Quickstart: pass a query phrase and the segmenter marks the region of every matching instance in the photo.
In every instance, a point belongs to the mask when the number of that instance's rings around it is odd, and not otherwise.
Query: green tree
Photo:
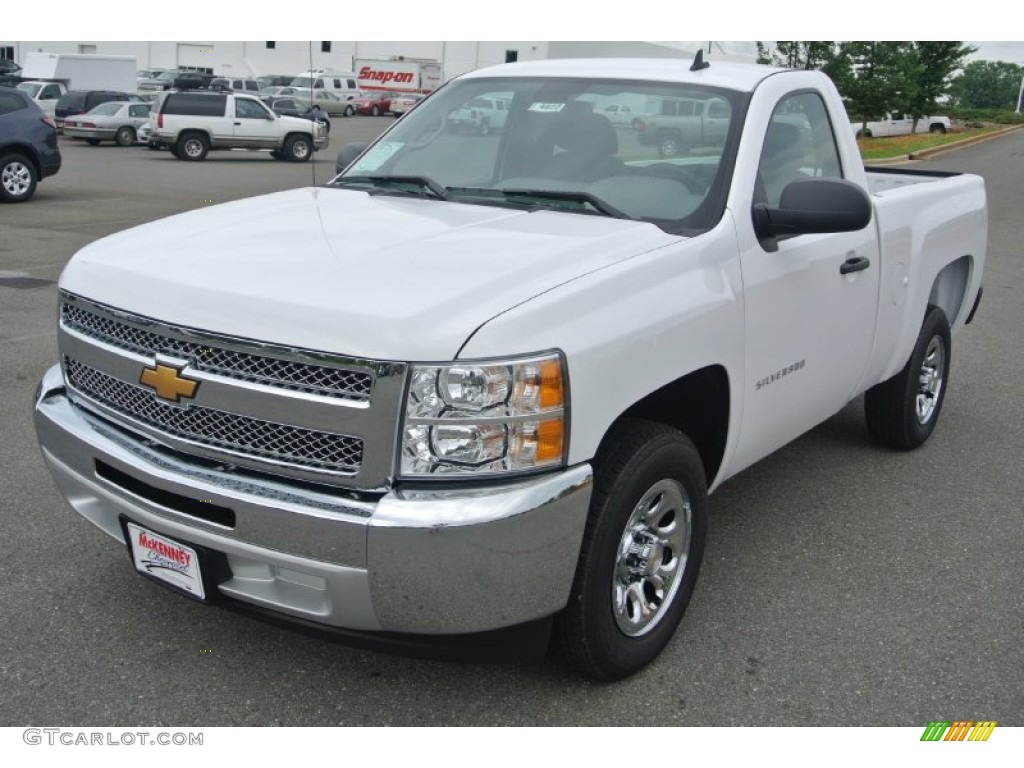
[[[1015,109],[1019,90],[1024,72],[1024,67],[1009,62],[980,60],[971,62],[965,66],[962,73],[953,80],[950,90],[950,98],[956,106],[968,108],[986,108]]]
[[[866,122],[882,118],[887,112],[905,108],[909,90],[908,84],[913,78],[916,68],[912,44],[907,41],[852,41],[841,43],[840,49],[850,62],[851,75],[842,86],[850,117],[862,123],[862,130],[867,130]],[[909,69],[911,77],[907,77]]]
[[[935,112],[938,100],[949,93],[954,74],[962,68],[966,57],[977,50],[958,41],[917,41],[914,45],[907,62],[907,85],[901,107],[903,111],[913,116],[915,131],[918,118]]]
[[[774,41],[774,48],[762,41],[757,41],[758,57],[756,62],[795,69],[822,69],[834,56],[838,48],[837,42],[829,41]]]

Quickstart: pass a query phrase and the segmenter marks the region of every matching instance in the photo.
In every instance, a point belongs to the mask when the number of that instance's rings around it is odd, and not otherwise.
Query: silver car
[[[95,145],[103,141],[114,141],[120,146],[130,146],[138,141],[138,132],[142,125],[148,121],[152,105],[147,102],[136,102],[117,101],[100,104],[87,113],[67,118],[64,123],[64,136],[85,139],[87,143]]]

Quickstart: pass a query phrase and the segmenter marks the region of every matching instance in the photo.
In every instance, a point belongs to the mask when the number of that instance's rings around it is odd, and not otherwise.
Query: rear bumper
[[[353,631],[447,635],[485,632],[532,622],[554,614],[565,606],[574,574],[590,499],[592,472],[589,465],[506,485],[446,490],[395,490],[369,501],[198,463],[142,440],[91,415],[69,401],[58,366],[46,373],[35,402],[35,425],[45,461],[63,495],[78,513],[124,545],[121,516],[161,534],[224,554],[229,572],[217,585],[218,593],[280,618],[322,627]],[[207,502],[235,513],[232,525],[198,517],[196,502]]]

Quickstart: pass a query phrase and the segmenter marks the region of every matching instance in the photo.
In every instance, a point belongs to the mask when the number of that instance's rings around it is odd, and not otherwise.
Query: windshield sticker
[[[387,160],[404,146],[404,142],[388,142],[384,141],[377,144],[364,154],[354,166],[349,170],[352,172],[371,172],[376,170],[382,166]]]
[[[529,107],[529,111],[540,112],[559,112],[565,107],[565,103],[541,103],[534,103]]]

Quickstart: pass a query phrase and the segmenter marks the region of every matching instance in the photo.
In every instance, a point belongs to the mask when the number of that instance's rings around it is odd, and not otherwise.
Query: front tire
[[[481,123],[479,128],[479,132],[481,136],[487,136],[491,133],[491,129],[489,121],[485,118]]]
[[[11,203],[23,202],[30,199],[34,193],[38,180],[36,171],[32,162],[26,156],[16,153],[11,153],[0,158],[0,201]]]
[[[347,105],[344,110],[343,117],[350,117],[355,114],[355,110],[353,106]]]
[[[945,134],[946,130],[945,126],[941,124],[934,124],[929,127],[929,132],[933,134]]]
[[[295,134],[289,137],[286,141],[283,150],[283,154],[285,158],[292,162],[305,162],[309,160],[313,153],[313,144],[311,139],[307,136]]]
[[[568,605],[555,622],[551,652],[590,678],[612,681],[637,672],[656,658],[672,637],[692,596],[703,554],[707,525],[707,488],[703,465],[694,444],[678,430],[650,421],[627,419],[612,429],[595,459],[595,482],[587,525]]]
[[[88,145],[93,146],[98,146],[100,143],[100,139],[92,138],[86,138],[85,141]]]
[[[865,395],[865,415],[869,434],[873,440],[888,447],[904,450],[916,449],[926,441],[934,429],[940,414],[947,387],[950,364],[951,336],[947,318],[939,307],[929,306],[917,341],[905,368],[890,379],[869,389]]]
[[[380,115],[380,110],[378,106],[374,105],[371,110],[371,112],[372,116],[376,117]]]

